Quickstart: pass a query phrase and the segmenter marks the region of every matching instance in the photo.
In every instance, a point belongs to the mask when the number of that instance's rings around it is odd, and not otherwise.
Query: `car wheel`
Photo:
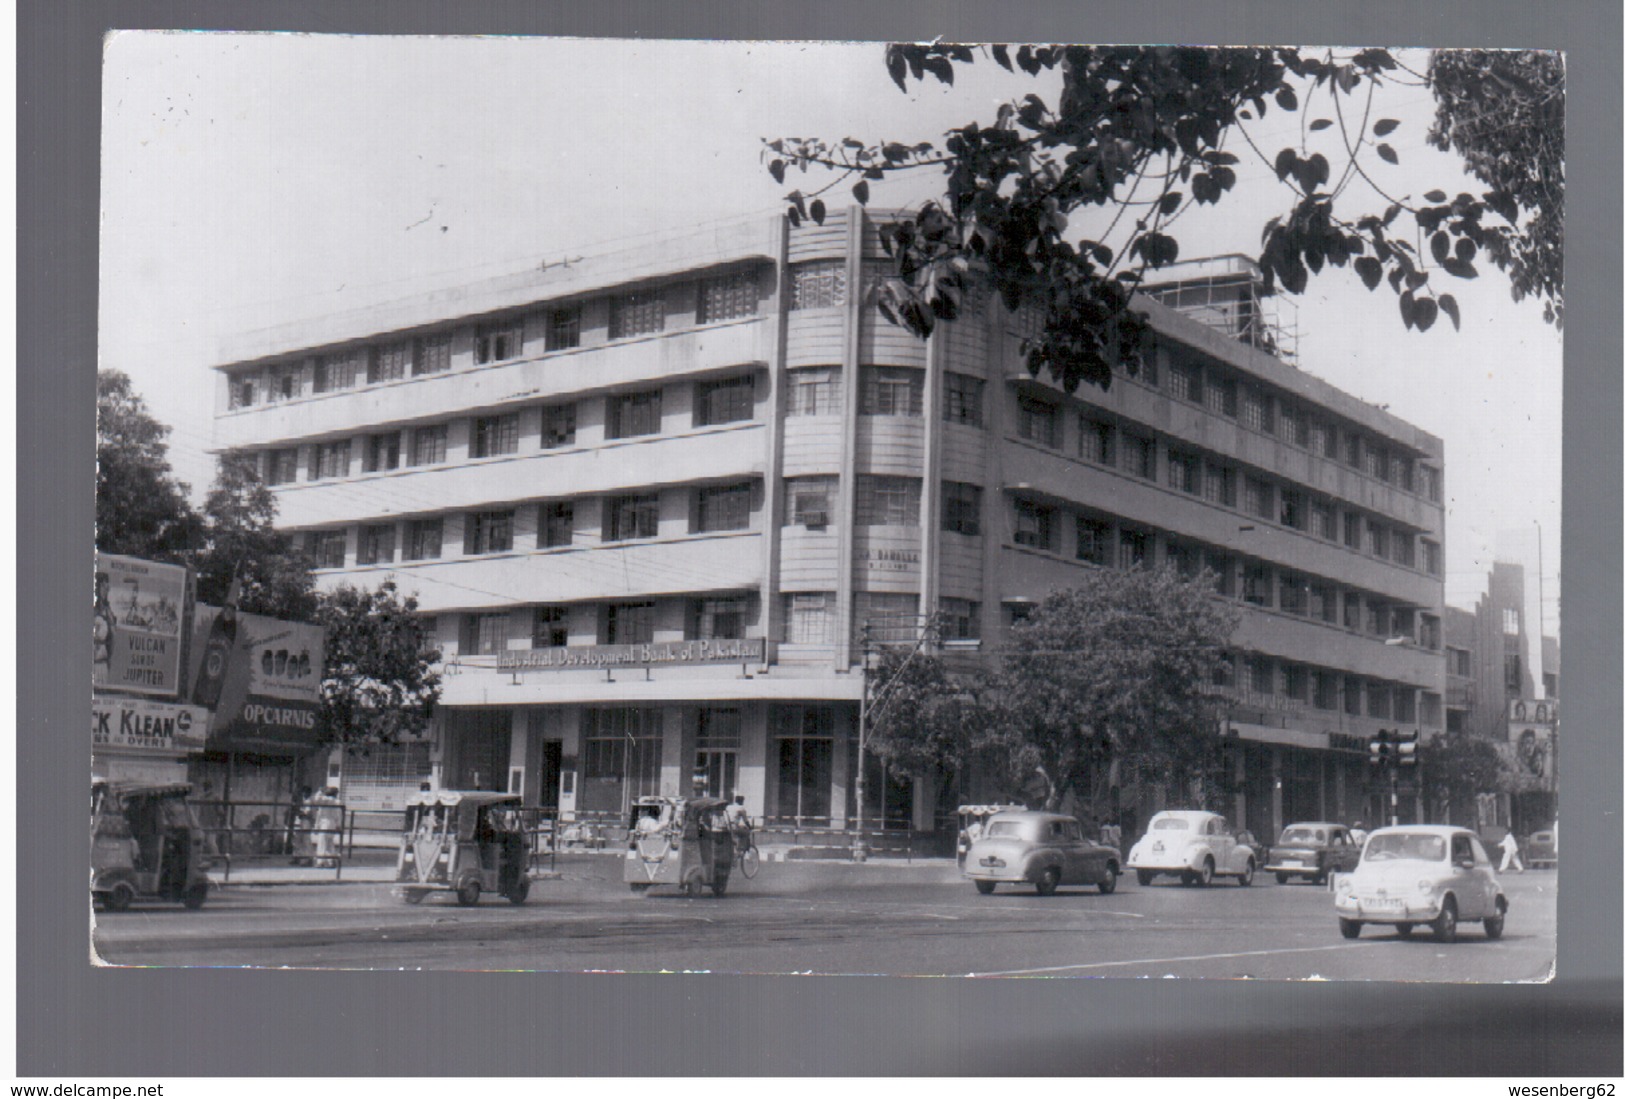
[[[1116,891],[1117,880],[1117,870],[1115,866],[1108,863],[1098,884],[1099,893],[1109,895]]]
[[[1444,901],[1439,916],[1432,923],[1433,936],[1435,940],[1444,943],[1450,943],[1455,941],[1457,928],[1457,915],[1455,902],[1453,898],[1447,897]]]
[[[1283,885],[1287,884],[1290,879],[1290,875],[1284,872],[1276,872],[1275,877],[1278,884]]]
[[[404,902],[410,905],[418,905],[422,903],[427,895],[427,892],[423,890],[407,890],[402,893],[402,898]]]
[[[1060,877],[1059,870],[1052,866],[1044,869],[1039,875],[1035,883],[1037,891],[1040,896],[1050,896],[1054,894],[1059,884]]]
[[[974,884],[978,893],[985,895],[991,894],[995,891],[996,883],[992,881],[976,880]]]
[[[206,901],[209,887],[206,879],[195,883],[186,889],[181,898],[184,907],[191,910],[200,909]]]
[[[1357,920],[1352,920],[1339,917],[1339,926],[1342,936],[1346,939],[1355,939],[1359,937],[1363,924]]]
[[[478,904],[481,892],[481,886],[479,881],[474,879],[468,879],[458,886],[456,896],[459,906],[470,907]]]
[[[1205,859],[1202,866],[1196,876],[1197,884],[1203,887],[1211,885],[1214,877],[1215,868],[1213,860],[1210,857]]]
[[[1485,918],[1483,925],[1486,937],[1492,940],[1500,939],[1504,931],[1506,908],[1505,902],[1498,899],[1495,906],[1495,915]]]
[[[1242,887],[1246,887],[1250,886],[1253,880],[1255,869],[1253,860],[1249,859],[1242,874],[1238,877],[1238,885]]]
[[[115,883],[107,893],[105,902],[107,910],[113,912],[122,912],[128,910],[137,895],[133,886],[128,881],[120,881]]]
[[[1414,924],[1405,923],[1401,923],[1394,926],[1399,939],[1407,939],[1411,938],[1414,928]]]
[[[529,880],[520,880],[507,895],[508,900],[515,905],[522,905],[526,902],[529,891]]]
[[[1150,886],[1156,876],[1154,872],[1146,870],[1139,870],[1135,873],[1140,886]]]
[[[632,894],[640,896],[647,896],[652,883],[644,882],[629,883]]]
[[[1311,880],[1316,885],[1322,886],[1326,884],[1328,872],[1323,869],[1314,874]]]

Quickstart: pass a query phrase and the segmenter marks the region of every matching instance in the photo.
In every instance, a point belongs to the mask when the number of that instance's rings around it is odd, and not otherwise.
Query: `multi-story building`
[[[1235,739],[1234,818],[1263,835],[1292,818],[1375,817],[1364,745],[1379,726],[1443,727],[1441,440],[1270,355],[1256,325],[1218,326],[1258,289],[1243,265],[1227,264],[1230,303],[1203,296],[1202,321],[1151,299],[1152,352],[1109,387],[1068,393],[1025,371],[1019,345],[1035,319],[975,294],[961,317],[922,342],[881,318],[871,292],[887,271],[873,215],[854,209],[796,228],[779,218],[751,220],[291,327],[244,336],[219,365],[218,445],[259,454],[285,528],[305,538],[323,586],[396,579],[434,620],[447,678],[435,735],[425,744],[381,748],[345,765],[346,799],[360,805],[432,775],[445,786],[510,788],[568,815],[620,814],[637,794],[686,792],[698,772],[716,793],[742,792],[754,816],[841,829],[854,819],[862,677],[860,632],[942,611],[945,646],[990,657],[1008,624],[1087,569],[1163,566],[1217,575],[1217,596],[1240,607],[1226,728]],[[945,812],[938,784],[892,776],[868,758],[864,818],[925,831]],[[1156,807],[1156,785],[1142,783],[1124,813]]]

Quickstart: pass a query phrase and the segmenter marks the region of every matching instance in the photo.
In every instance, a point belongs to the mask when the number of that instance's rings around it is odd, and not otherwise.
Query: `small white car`
[[[1357,938],[1365,924],[1392,924],[1401,938],[1408,938],[1415,927],[1427,924],[1438,942],[1453,942],[1459,922],[1482,922],[1487,939],[1499,939],[1503,933],[1508,902],[1496,876],[1491,859],[1476,834],[1461,827],[1435,825],[1411,825],[1378,829],[1370,834],[1355,872],[1336,877],[1334,902],[1343,938]]]
[[[1155,814],[1146,833],[1130,850],[1126,868],[1135,871],[1140,885],[1149,885],[1158,874],[1178,874],[1185,885],[1208,885],[1217,877],[1234,877],[1241,886],[1250,886],[1257,866],[1252,848],[1241,843],[1225,818],[1208,811],[1170,810]]]

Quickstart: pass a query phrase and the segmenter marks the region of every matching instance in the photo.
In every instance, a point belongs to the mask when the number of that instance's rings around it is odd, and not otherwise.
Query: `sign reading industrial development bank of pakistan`
[[[765,659],[765,641],[761,638],[659,642],[625,645],[577,646],[505,651],[497,656],[498,670],[515,671],[607,668],[605,667],[759,662]]]

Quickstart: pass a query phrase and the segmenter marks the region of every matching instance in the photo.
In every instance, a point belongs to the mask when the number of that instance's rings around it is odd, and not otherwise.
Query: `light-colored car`
[[[1370,834],[1355,872],[1336,878],[1334,903],[1343,937],[1357,938],[1365,924],[1392,924],[1401,938],[1408,938],[1416,926],[1428,925],[1439,942],[1454,942],[1459,922],[1482,922],[1487,938],[1499,939],[1503,931],[1508,902],[1495,873],[1492,861],[1477,835],[1461,827],[1436,825],[1411,825],[1378,829]]]
[[[1302,877],[1322,885],[1329,875],[1354,870],[1361,854],[1347,827],[1332,822],[1303,822],[1292,824],[1284,829],[1275,845],[1270,850],[1264,871],[1274,873],[1278,882],[1285,885],[1291,877]]]
[[[991,894],[999,884],[1031,883],[1042,896],[1052,895],[1060,885],[1095,885],[1103,895],[1114,892],[1122,863],[1118,849],[1086,839],[1078,821],[1072,817],[1040,811],[1002,812],[990,818],[981,836],[970,845],[962,870],[981,894]]]
[[[1149,885],[1158,874],[1176,874],[1187,885],[1208,885],[1217,877],[1234,877],[1241,886],[1250,886],[1256,867],[1255,854],[1250,846],[1242,844],[1226,819],[1216,813],[1192,810],[1167,810],[1153,816],[1145,835],[1130,850],[1126,868],[1135,871],[1140,885]]]

